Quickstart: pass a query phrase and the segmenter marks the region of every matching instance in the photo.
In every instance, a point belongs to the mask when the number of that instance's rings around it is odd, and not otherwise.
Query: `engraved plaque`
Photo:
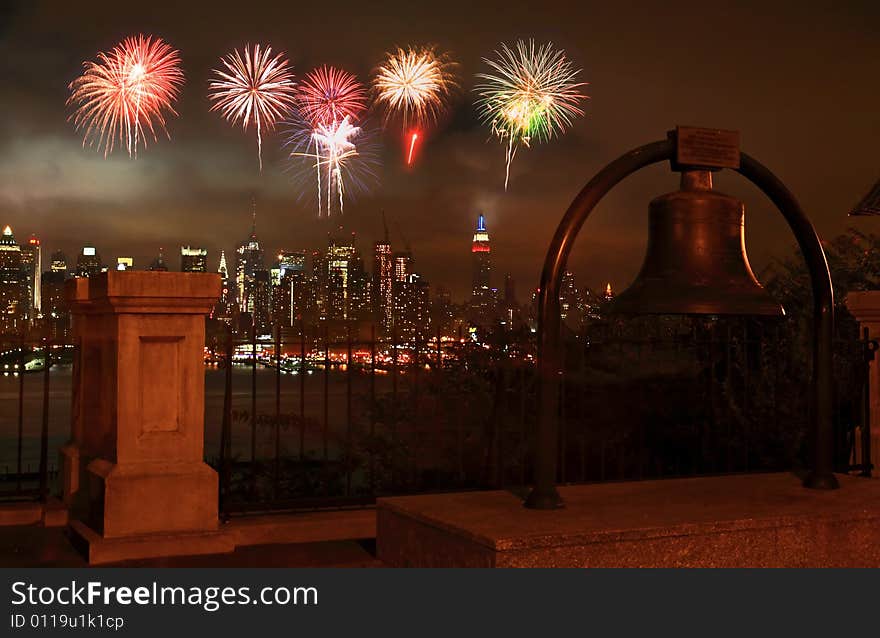
[[[740,162],[740,135],[738,131],[680,126],[676,128],[677,136],[676,162],[680,165],[707,168],[739,168]]]

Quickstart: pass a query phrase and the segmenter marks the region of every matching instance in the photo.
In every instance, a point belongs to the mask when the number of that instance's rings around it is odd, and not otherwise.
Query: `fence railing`
[[[62,391],[60,400],[68,409],[52,412],[52,370],[72,366],[74,356],[72,344],[63,340],[6,335],[0,338],[0,399],[4,404],[1,435],[3,444],[0,448],[0,500],[47,500],[57,475],[57,445],[50,445],[50,417],[57,419],[52,429],[69,431],[69,394]]]
[[[220,474],[221,511],[225,514],[258,510],[362,506],[382,495],[493,488],[520,490],[529,482],[537,399],[534,336],[528,332],[497,331],[478,343],[469,333],[420,335],[405,340],[371,325],[331,331],[326,326],[274,329],[271,338],[235,337],[227,332],[209,338],[206,349],[206,458]],[[566,331],[566,362],[559,395],[559,482],[574,483],[797,468],[804,451],[809,346],[789,326],[752,320],[655,320],[595,322],[583,330]],[[57,451],[70,434],[71,384],[75,347],[69,341],[0,336],[0,499],[45,499],[54,490]],[[866,338],[841,339],[835,346],[835,426],[838,433],[838,470],[871,475],[868,366],[876,344]]]
[[[209,460],[221,474],[221,512],[225,514],[257,510],[355,506],[368,504],[381,495],[492,488],[523,489],[531,477],[530,457],[537,405],[534,334],[499,331],[482,344],[466,336],[422,335],[405,343],[393,333],[381,336],[375,325],[359,331],[352,326],[330,334],[327,327],[308,328],[274,329],[271,338],[219,336],[208,347],[209,375],[222,376],[222,402],[206,410],[206,440],[214,440]],[[570,483],[793,469],[804,455],[809,367],[798,352],[809,347],[785,325],[753,319],[649,318],[624,321],[597,321],[582,330],[566,332],[566,363],[559,394],[559,482]],[[836,419],[841,436],[840,470],[871,467],[854,457],[856,433],[867,429],[864,411],[867,376],[863,342],[854,340],[838,343],[839,367]],[[221,426],[210,436],[213,422]]]

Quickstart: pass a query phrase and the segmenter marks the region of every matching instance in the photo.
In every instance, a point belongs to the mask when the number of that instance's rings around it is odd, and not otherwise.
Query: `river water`
[[[71,366],[58,366],[51,369],[49,387],[49,467],[57,466],[58,450],[69,438],[71,405]],[[0,476],[15,471],[17,462],[19,395],[20,377],[11,374],[0,377]],[[42,421],[43,373],[33,373],[24,376],[23,411],[22,466],[25,471],[36,471],[39,465],[40,432]],[[232,456],[250,459],[251,450],[251,369],[247,366],[234,366],[233,371],[233,399]],[[275,370],[258,367],[257,372],[257,458],[270,458],[275,452]],[[324,452],[324,373],[319,370],[305,376],[305,452],[317,454]],[[300,376],[292,374],[281,374],[281,403],[282,423],[280,441],[282,454],[299,454],[302,421],[297,418],[300,410]],[[207,458],[216,457],[219,452],[224,396],[224,373],[222,369],[206,368],[205,403],[205,452]],[[347,430],[347,373],[334,371],[329,374],[327,388],[327,441],[331,456],[339,448]],[[352,375],[352,422],[365,423],[370,390],[370,375],[355,371]],[[377,376],[377,392],[390,390],[388,376]]]

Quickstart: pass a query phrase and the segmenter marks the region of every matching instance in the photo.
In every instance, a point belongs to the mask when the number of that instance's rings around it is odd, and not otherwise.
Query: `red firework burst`
[[[117,140],[125,145],[130,157],[136,157],[139,144],[147,145],[147,132],[157,141],[157,131],[163,131],[169,137],[166,127],[166,117],[176,114],[173,107],[185,78],[180,66],[179,52],[158,37],[140,35],[127,38],[108,53],[99,53],[97,61],[83,62],[84,73],[69,84],[70,94],[66,104],[76,107],[70,118],[78,131],[84,131],[84,143],[104,148],[105,157],[112,151]]]
[[[299,105],[302,115],[313,127],[330,126],[341,121],[347,117],[351,121],[357,121],[358,117],[367,107],[368,95],[365,88],[352,73],[330,66],[322,66],[307,74],[300,84]]]

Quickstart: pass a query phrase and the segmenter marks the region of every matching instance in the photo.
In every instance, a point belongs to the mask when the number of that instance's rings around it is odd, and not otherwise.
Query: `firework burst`
[[[303,178],[317,179],[317,207],[319,216],[329,216],[335,213],[343,213],[346,198],[352,189],[366,192],[377,177],[374,168],[377,162],[377,154],[370,136],[362,127],[356,125],[346,117],[339,121],[314,126],[302,117],[289,122],[288,137],[286,145],[290,150],[290,157],[306,169],[298,172]]]
[[[301,82],[298,104],[301,115],[316,128],[320,126],[328,127],[347,118],[351,122],[356,121],[367,107],[368,97],[366,89],[353,74],[331,66],[322,66],[308,73]]]
[[[377,98],[377,103],[385,107],[386,119],[398,114],[402,120],[405,131],[409,125],[421,127],[435,120],[442,111],[446,108],[451,91],[456,85],[453,73],[454,64],[449,61],[448,56],[437,54],[433,48],[429,47],[418,49],[410,47],[406,49],[398,48],[395,52],[387,54],[386,59],[378,68],[373,83]]]
[[[344,208],[346,177],[351,174],[361,155],[355,142],[361,137],[362,130],[356,123],[367,107],[368,97],[366,89],[352,73],[327,65],[311,70],[300,83],[297,103],[298,113],[291,123],[291,135],[287,145],[292,147],[291,157],[308,159],[317,178],[318,215],[330,215],[334,209],[342,214]]]
[[[236,49],[221,59],[224,68],[213,70],[216,78],[209,82],[209,98],[213,103],[210,109],[219,111],[224,118],[234,126],[240,122],[244,130],[253,125],[256,129],[259,167],[262,172],[262,130],[273,130],[277,121],[287,116],[295,108],[296,98],[294,76],[283,53],[273,56],[271,47],[258,45],[245,46],[243,54]]]
[[[158,130],[167,135],[166,118],[170,115],[176,115],[173,106],[184,80],[178,52],[160,38],[140,35],[127,38],[108,53],[99,53],[96,61],[83,62],[84,72],[69,85],[70,95],[66,103],[75,109],[70,118],[77,130],[84,132],[83,144],[103,148],[105,158],[111,153],[116,142],[124,143],[130,157],[136,157],[139,144],[147,145],[147,133],[156,141]]]
[[[490,71],[476,76],[483,81],[473,89],[478,93],[477,107],[481,117],[491,128],[492,134],[507,144],[505,190],[508,186],[510,166],[519,146],[529,147],[535,141],[543,142],[563,133],[576,118],[585,114],[578,104],[587,97],[580,90],[585,84],[576,80],[580,71],[566,57],[564,51],[555,49],[550,42],[536,47],[534,40],[527,41],[519,40],[513,49],[503,43],[494,60],[483,58]]]

